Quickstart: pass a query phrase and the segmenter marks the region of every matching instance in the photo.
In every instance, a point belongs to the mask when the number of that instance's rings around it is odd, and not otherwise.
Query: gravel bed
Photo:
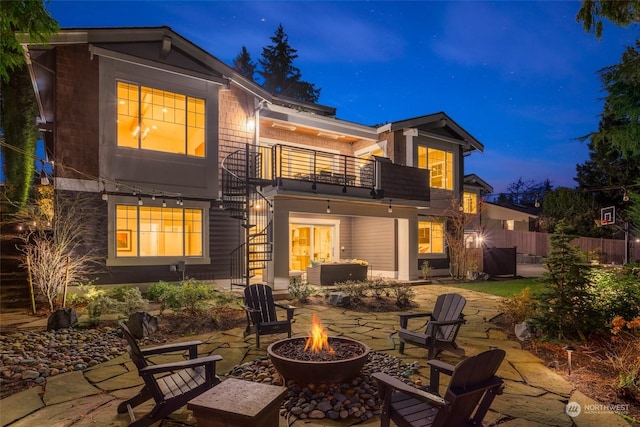
[[[287,382],[288,393],[281,406],[280,415],[289,418],[293,416],[300,419],[322,419],[326,418],[334,420],[354,419],[360,421],[365,421],[380,413],[380,404],[375,381],[370,374],[376,372],[385,372],[406,382],[411,384],[410,376],[416,373],[420,367],[419,362],[414,362],[410,365],[403,363],[402,359],[393,357],[383,353],[371,352],[368,360],[361,371],[360,375],[348,382],[327,384],[299,384],[293,381]],[[265,357],[236,367],[230,371],[229,376],[240,379],[276,385],[284,385],[283,379],[274,367],[269,358]]]
[[[96,365],[110,360],[126,352],[125,342],[119,335],[117,328],[113,327],[101,327],[90,329],[62,329],[55,331],[21,331],[0,335],[0,399],[34,385],[44,383],[48,377],[72,371],[81,371]]]

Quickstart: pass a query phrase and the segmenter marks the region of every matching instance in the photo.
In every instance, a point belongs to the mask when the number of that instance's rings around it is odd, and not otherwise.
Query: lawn
[[[543,286],[539,278],[521,278],[523,279],[501,280],[494,280],[483,282],[478,282],[454,284],[448,285],[454,287],[482,292],[503,297],[511,297],[520,293],[524,288],[529,287],[534,295],[542,290]]]

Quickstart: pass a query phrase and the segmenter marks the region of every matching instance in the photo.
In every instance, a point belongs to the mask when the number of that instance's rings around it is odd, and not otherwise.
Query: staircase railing
[[[243,148],[230,153],[222,162],[222,191],[221,208],[229,212],[231,217],[240,220],[244,233],[243,242],[231,252],[230,280],[231,286],[247,286],[258,271],[264,269],[267,262],[272,260],[273,245],[272,224],[272,204],[260,191],[261,186],[265,183],[262,172],[262,154],[256,150],[255,146],[248,144]]]

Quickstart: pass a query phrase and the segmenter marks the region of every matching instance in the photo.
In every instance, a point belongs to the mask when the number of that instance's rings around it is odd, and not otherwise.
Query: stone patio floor
[[[609,411],[589,411],[597,402],[573,389],[572,385],[544,365],[540,359],[522,349],[519,342],[508,340],[505,332],[488,321],[500,314],[500,298],[482,293],[433,284],[415,286],[416,300],[421,307],[413,311],[430,311],[438,294],[457,291],[468,299],[464,312],[467,322],[462,328],[456,341],[470,356],[495,346],[504,349],[507,355],[497,374],[505,380],[505,392],[497,397],[484,421],[486,425],[498,425],[502,427],[543,426],[629,426],[621,417]],[[130,422],[127,414],[117,414],[116,407],[123,400],[135,394],[142,383],[128,355],[124,355],[86,370],[49,377],[45,383],[0,400],[0,419],[2,426],[22,427],[45,426],[103,427],[110,426],[125,426]],[[422,367],[414,379],[423,375],[422,382],[427,384],[429,371],[425,364],[426,350],[408,345],[404,355],[398,354],[398,338],[395,332],[399,326],[397,313],[355,312],[336,306],[298,306],[293,326],[294,336],[306,336],[314,310],[332,336],[345,336],[365,342],[373,350],[399,357],[408,364],[418,360]],[[226,331],[186,337],[185,340],[199,339],[204,342],[200,347],[201,355],[218,354],[224,357],[217,370],[223,380],[232,367],[265,356],[268,344],[285,336],[277,335],[261,337],[262,348],[256,349],[254,337],[243,338],[243,327]],[[196,424],[191,412],[184,407],[157,425],[172,427]],[[356,421],[300,420],[291,424],[310,427],[354,425]],[[571,417],[564,411],[568,402],[578,402],[584,410],[577,416]],[[444,353],[439,357],[453,365],[460,360],[457,356]],[[9,314],[0,314],[0,324],[19,321]],[[153,405],[147,403],[136,408],[136,414],[141,415]],[[360,426],[379,426],[379,417],[374,417]],[[21,323],[22,327],[46,326],[46,318],[38,323]],[[288,426],[285,418],[280,417],[280,427]]]

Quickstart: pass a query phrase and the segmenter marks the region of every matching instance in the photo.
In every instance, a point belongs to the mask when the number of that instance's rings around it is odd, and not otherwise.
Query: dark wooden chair
[[[465,321],[462,311],[466,303],[466,299],[461,295],[453,293],[439,295],[432,312],[412,313],[400,314],[400,328],[398,332],[400,339],[399,353],[404,353],[405,342],[407,343],[428,349],[428,360],[436,358],[441,351],[446,350],[464,357],[464,350],[458,347],[455,341],[460,327]],[[422,318],[429,317],[424,333],[408,329],[408,319]]]
[[[244,290],[244,303],[243,308],[245,309],[247,318],[247,326],[244,332],[245,337],[251,334],[255,334],[256,338],[256,346],[260,348],[260,335],[283,333],[287,333],[290,338],[292,332],[291,323],[293,318],[295,307],[274,302],[272,288],[263,284],[253,284],[248,286]],[[286,319],[278,320],[276,307],[286,310]]]
[[[381,427],[389,427],[391,419],[399,427],[480,426],[496,395],[501,394],[504,386],[502,379],[495,375],[505,355],[505,351],[500,349],[492,349],[466,359],[460,362],[454,367],[438,360],[430,360],[426,362],[431,366],[430,386],[422,388],[416,388],[384,373],[377,372],[372,375],[377,382],[379,395],[382,400],[381,409]],[[451,376],[448,386],[442,397],[438,394],[440,373]]]
[[[164,418],[186,404],[190,400],[221,382],[216,375],[216,363],[223,358],[218,355],[197,358],[197,348],[201,341],[192,341],[140,349],[135,339],[125,324],[120,321],[119,326],[128,345],[129,354],[145,384],[138,394],[118,405],[117,412],[122,413],[128,412],[131,419],[129,426],[139,427],[148,426]],[[189,359],[172,363],[167,363],[154,365],[149,363],[145,357],[152,355],[156,355],[185,350],[189,351]],[[133,408],[152,398],[155,402],[155,406],[144,417],[136,419]]]

